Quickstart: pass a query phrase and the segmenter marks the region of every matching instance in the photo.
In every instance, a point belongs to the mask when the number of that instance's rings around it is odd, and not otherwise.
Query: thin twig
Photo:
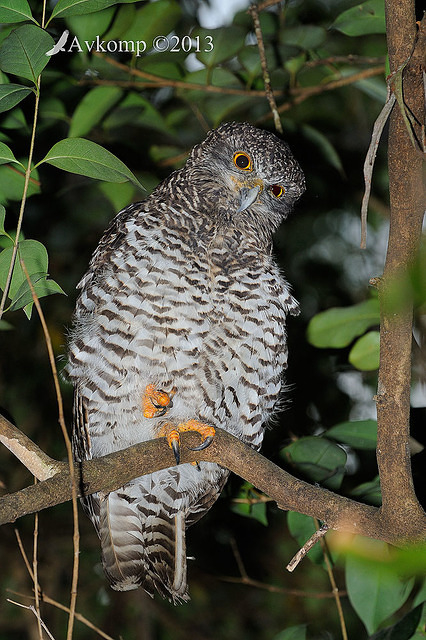
[[[36,610],[34,606],[30,605],[28,606],[18,602],[12,600],[8,598],[7,601],[8,602],[17,606],[31,611],[36,617],[39,623],[40,627],[40,629],[43,628],[46,633],[51,640],[56,640],[50,632],[46,625],[41,618],[39,614]]]
[[[181,89],[201,91],[209,93],[214,93],[232,95],[251,96],[265,98],[265,90],[255,90],[239,89],[231,87],[221,87],[209,84],[206,85],[161,77],[136,68],[131,67],[101,53],[94,51],[92,54],[99,57],[112,66],[125,72],[131,76],[142,78],[150,82],[149,87],[169,87]],[[96,78],[93,78],[93,84],[113,84],[116,86],[147,86],[146,82],[130,83],[125,81],[124,85],[121,80],[106,81],[102,80],[98,82]],[[90,80],[81,79],[80,84],[90,83]],[[277,92],[280,96],[284,92]]]
[[[326,569],[329,577],[332,588],[332,594],[335,600],[342,634],[342,640],[348,640],[347,631],[344,616],[340,598],[342,598],[335,580],[329,552],[325,538],[321,537],[319,540],[323,553],[324,560],[326,565]],[[314,519],[317,530],[320,530],[318,519]]]
[[[262,582],[249,577],[245,578],[241,577],[223,576],[218,577],[221,581],[236,584],[241,584],[266,591],[270,593],[277,593],[297,597],[317,599],[329,599],[334,598],[334,594],[330,591],[322,592],[313,592],[296,589],[286,588]],[[342,596],[347,595],[347,592],[341,590],[340,595]]]
[[[14,529],[15,533],[17,539],[18,545],[20,551],[27,569],[32,581],[34,582],[34,574],[30,564],[21,539],[20,534],[18,529]]]
[[[22,176],[25,180],[25,171],[24,173],[20,170],[12,165],[7,165],[8,169],[13,172],[17,174],[22,178]],[[31,177],[30,176],[29,181],[30,183],[37,187],[41,187],[41,181]]]
[[[379,143],[384,127],[396,100],[395,96],[388,87],[387,99],[381,111],[374,124],[370,143],[364,163],[364,177],[365,187],[361,209],[361,238],[360,249],[366,249],[367,227],[367,221],[368,205],[370,197],[373,169]]]
[[[385,69],[384,64],[380,66],[366,69],[356,73],[319,85],[308,87],[292,88],[290,92],[292,99],[281,104],[278,108],[278,112],[282,113],[288,110],[315,95],[318,95],[324,92],[340,88],[357,82],[363,79],[385,73]],[[256,124],[264,121],[270,119],[272,113],[268,113],[257,119]]]
[[[76,611],[75,614],[75,618],[80,622],[97,633],[98,635],[106,640],[115,640],[112,637],[102,630],[100,629],[84,616],[80,613]],[[41,591],[40,596],[44,603],[49,604],[69,614],[71,610],[66,606],[50,597],[45,593]],[[30,599],[34,599],[34,597],[27,594],[23,594],[7,588],[7,592],[22,597]]]
[[[307,592],[302,590],[285,588],[265,583],[252,579],[247,573],[238,548],[234,539],[235,538],[231,538],[231,545],[234,556],[237,563],[240,574],[239,578],[224,576],[220,578],[223,581],[231,583],[242,584],[267,591],[271,593],[277,593],[299,597],[303,597],[319,599],[324,599],[333,598],[335,594],[328,592]]]
[[[78,490],[74,472],[74,465],[71,442],[67,430],[65,423],[62,397],[61,393],[53,348],[49,332],[41,306],[25,265],[24,261],[21,258],[20,263],[27,279],[28,284],[30,288],[34,304],[35,305],[39,316],[43,331],[52,373],[56,395],[58,408],[58,417],[66,446],[68,462],[71,477],[72,491],[73,527],[74,527],[73,540],[74,553],[70,603],[70,611],[67,634],[67,640],[71,640],[72,636],[77,595],[78,572],[79,566],[79,537],[78,514],[78,505],[77,500],[78,494]]]
[[[231,544],[232,550],[240,572],[242,578],[245,582],[249,578],[240,554],[238,547],[234,538],[232,537],[230,543],[231,541]]]
[[[306,555],[309,551],[327,532],[329,528],[326,524],[323,524],[311,537],[295,555],[285,568],[290,572],[293,572],[300,562]]]
[[[283,130],[274,95],[272,90],[265,50],[257,5],[254,4],[250,6],[248,11],[251,15],[253,22],[256,37],[258,45],[259,56],[260,58],[265,91],[273,117],[276,130],[282,134]]]
[[[233,498],[230,502],[237,504],[249,504],[247,505],[263,504],[269,502],[273,502],[273,500],[267,496],[260,496],[257,498]]]
[[[345,56],[330,56],[326,58],[321,58],[310,60],[304,63],[304,67],[311,68],[323,65],[326,66],[340,64],[375,65],[386,63],[386,58],[382,56],[373,57],[365,56],[360,56],[352,54]]]
[[[33,545],[33,576],[35,599],[35,608],[37,616],[38,627],[39,635],[40,640],[43,640],[42,625],[41,615],[40,608],[39,593],[41,589],[39,585],[38,578],[38,543],[39,521],[39,516],[36,512],[34,520]],[[36,484],[37,479],[33,480]]]

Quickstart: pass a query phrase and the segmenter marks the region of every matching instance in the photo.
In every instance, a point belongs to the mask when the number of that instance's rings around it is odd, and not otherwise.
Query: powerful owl
[[[139,477],[114,492],[92,494],[83,502],[101,540],[103,567],[113,589],[123,591],[142,587],[152,596],[155,590],[175,603],[189,600],[186,576],[185,529],[202,517],[218,498],[230,472],[216,464],[203,462],[179,465],[179,431],[198,430],[203,438],[202,447],[210,443],[216,427],[225,429],[257,450],[262,442],[265,422],[272,414],[280,395],[287,358],[285,315],[298,312],[298,305],[272,256],[272,235],[304,191],[304,176],[289,147],[276,136],[243,122],[223,123],[191,151],[186,164],[161,183],[146,200],[128,206],[117,215],[96,248],[86,275],[82,278],[71,335],[67,370],[75,389],[73,447],[77,461],[101,456],[158,437],[166,437],[176,456],[176,466]]]

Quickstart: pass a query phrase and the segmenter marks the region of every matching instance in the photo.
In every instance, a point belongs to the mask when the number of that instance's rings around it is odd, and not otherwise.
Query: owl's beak
[[[240,204],[238,210],[237,208],[237,213],[245,210],[253,204],[256,200],[258,195],[261,190],[261,185],[257,185],[252,187],[242,187],[239,192],[240,198]]]

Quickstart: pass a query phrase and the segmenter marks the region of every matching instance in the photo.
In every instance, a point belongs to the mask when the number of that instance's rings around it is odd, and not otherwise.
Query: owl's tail
[[[100,502],[100,512],[99,533],[101,541],[103,566],[112,588],[119,591],[125,591],[143,587],[148,594],[153,596],[155,590],[175,604],[189,600],[186,577],[185,518],[183,512],[178,512],[171,518],[161,509],[154,513],[146,509],[138,502],[133,502],[129,496],[116,492],[112,492]]]

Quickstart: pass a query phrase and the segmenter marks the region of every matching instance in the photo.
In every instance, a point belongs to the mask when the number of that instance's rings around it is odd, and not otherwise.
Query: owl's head
[[[305,190],[305,182],[303,172],[292,154],[288,145],[272,133],[259,129],[248,123],[231,122],[223,124],[209,133],[204,141],[193,149],[187,162],[186,169],[190,174],[192,183],[197,185],[197,193],[200,198],[209,202],[210,208],[215,208],[220,216],[236,223],[246,223],[250,225],[266,227],[273,231],[288,214],[296,201]]]

